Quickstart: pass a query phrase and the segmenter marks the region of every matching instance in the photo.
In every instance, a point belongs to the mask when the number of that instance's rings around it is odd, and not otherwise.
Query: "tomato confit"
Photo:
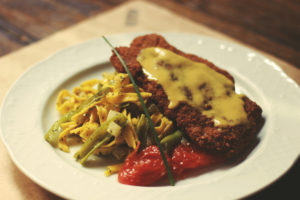
[[[135,185],[144,186],[152,185],[156,183],[166,177],[166,169],[159,151],[157,146],[152,145],[140,151],[135,151],[127,157],[118,175],[118,179],[120,183],[131,185]],[[222,162],[224,158],[218,155],[199,150],[196,146],[194,146],[189,143],[179,144],[179,145],[175,147],[171,154],[166,154],[167,159],[172,171],[173,176],[177,179],[181,179],[185,177],[187,173],[191,171],[196,169],[205,168]]]

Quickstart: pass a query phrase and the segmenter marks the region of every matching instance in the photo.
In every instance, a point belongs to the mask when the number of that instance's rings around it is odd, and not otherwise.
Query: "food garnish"
[[[152,121],[149,113],[147,109],[143,99],[139,91],[139,89],[135,82],[135,81],[131,73],[126,65],[126,64],[122,58],[116,50],[108,40],[103,36],[103,39],[107,42],[119,59],[127,73],[130,78],[131,81],[138,96],[140,102],[142,106],[144,112],[148,120],[148,122],[154,137],[154,139],[159,150],[165,166],[169,179],[171,185],[174,185],[174,182],[171,170],[167,161],[166,156],[165,156],[157,134]]]
[[[56,107],[62,117],[54,123],[44,138],[54,147],[58,147],[63,151],[68,152],[74,138],[78,138],[82,144],[74,156],[77,161],[84,165],[89,161],[91,156],[113,156],[120,162],[106,167],[105,177],[118,172],[118,179],[120,183],[132,185],[152,185],[168,177],[170,185],[174,185],[174,179],[178,180],[186,177],[189,171],[193,169],[209,167],[234,158],[242,153],[251,143],[255,138],[262,120],[260,107],[245,95],[235,93],[234,79],[229,73],[217,67],[208,61],[191,54],[184,53],[167,43],[163,37],[155,34],[151,34],[135,38],[129,47],[121,47],[115,48],[103,35],[103,38],[111,48],[113,52],[110,61],[116,69],[116,73],[104,73],[102,79],[89,80],[74,88],[72,92],[65,90],[60,91],[57,100]]]
[[[55,122],[46,134],[45,138],[53,147],[57,147],[66,152],[69,152],[70,140],[75,139],[71,136],[78,136],[83,143],[74,156],[77,161],[84,165],[90,156],[95,155],[103,156],[108,155],[112,155],[122,163],[128,155],[134,151],[142,150],[150,144],[155,144],[152,134],[149,134],[151,130],[148,120],[142,110],[141,104],[127,74],[119,73],[105,73],[102,80],[90,80],[82,83],[79,87],[75,87],[71,93],[66,90],[61,90],[58,96],[56,105],[57,109],[63,116]],[[148,105],[150,118],[160,141],[173,132],[174,128],[173,122],[161,114],[154,104],[148,104]],[[120,171],[123,163],[108,166],[105,175],[107,176]],[[146,101],[152,94],[145,92],[140,88],[138,88],[141,96]],[[171,146],[166,143],[164,141],[164,145]]]

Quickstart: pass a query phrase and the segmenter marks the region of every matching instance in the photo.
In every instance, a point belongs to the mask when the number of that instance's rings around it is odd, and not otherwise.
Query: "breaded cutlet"
[[[245,96],[243,97],[244,105],[244,109],[247,115],[248,120],[248,124],[240,124],[232,126],[215,126],[213,120],[204,115],[197,109],[183,102],[173,109],[168,109],[169,102],[168,97],[160,84],[153,80],[149,80],[143,72],[141,64],[137,61],[137,57],[141,50],[148,47],[160,47],[171,51],[177,54],[185,57],[193,61],[204,63],[211,68],[225,76],[233,82],[235,81],[232,76],[226,71],[216,66],[212,63],[204,59],[192,54],[188,54],[181,51],[168,43],[162,36],[155,34],[150,34],[135,38],[132,42],[129,47],[121,47],[115,48],[125,61],[137,84],[146,91],[152,93],[151,101],[155,103],[166,116],[175,121],[177,126],[186,133],[189,138],[193,143],[198,144],[200,148],[209,151],[221,153],[229,157],[233,157],[246,149],[255,138],[262,121],[262,109],[254,102]],[[122,65],[116,55],[114,53],[110,59],[117,72],[126,73]]]

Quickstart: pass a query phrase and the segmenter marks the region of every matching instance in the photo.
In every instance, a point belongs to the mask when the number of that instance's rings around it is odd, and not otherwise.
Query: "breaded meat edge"
[[[196,144],[202,149],[209,151],[221,153],[228,157],[233,157],[239,154],[247,148],[255,139],[262,122],[262,109],[254,102],[247,97],[243,97],[244,103],[244,108],[247,114],[249,123],[247,124],[241,124],[234,126],[220,127],[214,125],[213,120],[200,113],[201,112],[185,103],[181,103],[174,109],[168,109],[169,101],[167,96],[161,85],[154,81],[148,79],[146,75],[143,73],[142,66],[137,62],[136,57],[142,49],[149,47],[159,47],[167,49],[175,53],[197,62],[205,63],[206,65],[225,76],[233,82],[235,81],[232,76],[225,70],[221,69],[205,59],[192,54],[184,53],[168,43],[162,36],[155,34],[150,34],[138,37],[133,40],[129,47],[121,47],[115,48],[124,60],[138,85],[146,91],[152,93],[151,101],[155,103],[166,116],[175,121],[178,127],[183,130],[192,142]],[[117,72],[122,73],[126,73],[122,65],[114,52],[110,59]]]

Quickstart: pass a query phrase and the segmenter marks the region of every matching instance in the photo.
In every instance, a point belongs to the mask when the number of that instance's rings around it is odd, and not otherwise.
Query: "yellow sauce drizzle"
[[[149,79],[156,80],[163,88],[168,96],[170,103],[168,107],[172,109],[176,107],[181,102],[185,102],[201,111],[201,113],[213,119],[215,124],[221,126],[242,124],[243,123],[247,123],[247,115],[243,107],[244,103],[242,99],[243,95],[236,94],[234,90],[234,86],[233,82],[223,75],[210,68],[205,63],[195,62],[182,56],[178,55],[171,51],[157,47],[150,47],[142,50],[136,59],[142,66]]]

